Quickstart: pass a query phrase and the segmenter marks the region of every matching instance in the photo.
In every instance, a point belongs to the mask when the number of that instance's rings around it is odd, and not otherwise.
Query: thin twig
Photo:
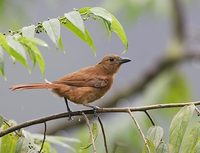
[[[44,135],[41,146],[39,153],[41,153],[46,139],[46,135],[47,127],[46,122],[44,122]]]
[[[200,116],[200,111],[195,105],[195,109],[196,111],[198,116]]]
[[[147,116],[151,122],[152,125],[155,126],[155,124],[152,118],[148,112],[147,111],[146,109],[145,111],[144,111]]]
[[[93,149],[93,153],[96,153],[95,140],[92,130],[90,125],[89,120],[85,114],[86,113],[82,112],[82,115],[85,120],[88,127],[89,132],[92,142]]]
[[[171,0],[172,4],[173,14],[174,21],[171,23],[175,24],[173,25],[174,27],[174,31],[175,35],[180,42],[184,41],[184,40],[186,36],[185,18],[185,12],[184,14],[183,3],[182,5],[183,1],[181,0]]]
[[[150,149],[148,145],[147,140],[144,135],[139,125],[139,124],[133,114],[132,114],[130,109],[127,109],[127,111],[131,117],[135,124],[137,128],[143,139],[145,145],[149,153],[151,153]]]
[[[158,109],[169,108],[181,107],[192,104],[196,105],[200,105],[200,101],[195,101],[197,102],[178,103],[159,104],[158,104],[146,106],[132,107],[108,108],[99,108],[97,109],[97,113],[112,113],[117,112],[117,113],[121,112],[126,113],[128,108],[131,111],[141,111]],[[15,126],[13,126],[3,131],[0,131],[0,137],[1,137],[12,132],[16,130],[34,125],[43,123],[49,121],[58,119],[63,118],[69,117],[69,113],[63,112],[65,113],[60,113],[51,115],[44,117],[27,121],[26,121],[23,123],[19,124]],[[80,116],[83,114],[81,113],[88,114],[92,114],[94,113],[93,109],[91,110],[87,110],[77,111],[71,112],[71,116]]]
[[[102,132],[103,135],[104,145],[106,153],[108,153],[108,149],[107,145],[106,136],[103,124],[99,116],[98,117],[98,121],[99,121]]]

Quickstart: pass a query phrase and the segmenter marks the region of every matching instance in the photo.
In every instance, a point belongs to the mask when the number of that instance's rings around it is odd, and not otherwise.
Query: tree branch
[[[185,19],[184,17],[185,17],[183,6],[182,2],[183,4],[183,1],[181,0],[171,0],[172,4],[173,17],[174,21],[172,22],[174,27],[173,26],[174,30],[174,33],[176,38],[181,42],[183,42],[186,37]]]
[[[47,126],[45,121],[44,124],[44,135],[41,146],[39,153],[41,153],[44,146],[45,140],[46,140],[46,136]]]
[[[196,105],[200,105],[200,101],[195,101],[197,102],[178,103],[160,104],[151,105],[147,106],[131,107],[110,108],[98,108],[96,111],[96,113],[127,113],[127,109],[130,109],[131,112],[142,111],[152,110],[157,109],[166,108],[170,108],[181,107],[192,104]],[[0,137],[4,136],[5,135],[20,129],[23,128],[38,124],[40,124],[45,122],[62,118],[66,118],[69,117],[69,113],[63,112],[65,113],[60,113],[51,115],[49,116],[43,117],[36,119],[30,120],[12,127],[9,128],[5,130],[0,132]],[[71,112],[71,116],[82,116],[83,112],[85,114],[94,114],[94,110],[93,109],[91,110],[86,110]]]
[[[104,142],[104,145],[106,153],[108,153],[108,149],[107,144],[106,136],[103,124],[99,116],[98,117],[98,121],[99,121],[102,133]]]

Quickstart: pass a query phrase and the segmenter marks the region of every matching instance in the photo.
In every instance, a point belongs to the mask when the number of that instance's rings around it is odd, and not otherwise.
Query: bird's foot
[[[69,116],[68,114],[68,119],[69,121],[73,120],[73,118],[71,114],[72,114],[72,111],[70,111],[72,110],[68,111]]]
[[[92,108],[94,112],[94,117],[98,117],[98,115],[97,110],[101,108],[97,106],[95,106],[84,104],[84,106]]]

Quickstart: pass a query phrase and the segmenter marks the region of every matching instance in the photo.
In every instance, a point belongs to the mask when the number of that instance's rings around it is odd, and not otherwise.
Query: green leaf
[[[200,143],[199,139],[200,137],[200,123],[198,123],[198,126],[194,127],[189,133],[187,136],[186,134],[184,138],[185,140],[184,146],[183,144],[181,147],[181,152],[184,153],[193,153],[196,147],[196,144],[197,146],[199,142]]]
[[[81,15],[85,15],[88,14],[88,13],[91,8],[92,7],[86,7],[82,8],[78,9],[78,10]]]
[[[62,43],[62,38],[60,36],[58,43],[58,45],[61,50],[61,51],[65,52],[65,48],[63,42]]]
[[[75,149],[70,145],[67,143],[73,143],[71,142],[76,143],[80,143],[80,140],[73,138],[64,137],[58,136],[46,136],[46,141],[52,144],[55,144],[68,149],[74,152],[75,152]],[[43,139],[43,135],[41,134],[33,134],[32,136],[36,139],[42,140]]]
[[[45,142],[42,150],[44,153],[57,153],[57,151],[47,142]]]
[[[112,17],[111,28],[113,32],[115,32],[118,36],[122,42],[125,48],[124,52],[127,52],[128,48],[128,40],[125,32],[122,26],[118,20],[113,16]]]
[[[109,13],[106,9],[99,7],[94,7],[90,9],[90,12],[97,16],[102,18],[110,22],[111,24],[113,19],[113,18],[111,14],[110,15],[110,11]]]
[[[4,119],[0,114],[0,127],[1,127],[4,121]]]
[[[156,153],[156,148],[153,143],[152,141],[147,139],[147,144],[150,150],[150,153]],[[143,153],[149,153],[149,151],[147,149],[146,144],[144,147]]]
[[[195,106],[193,105],[189,105],[184,107],[176,114],[171,123],[170,127],[169,148],[169,152],[178,153],[179,153],[180,149],[183,139],[184,135],[186,131],[193,114],[194,110],[195,110]]]
[[[175,69],[170,69],[172,70],[168,70],[161,74],[154,80],[148,85],[145,91],[145,98],[148,103],[153,103],[157,102],[162,103],[167,103],[171,102],[174,103],[182,101],[187,101],[191,99],[191,92],[189,87],[187,81],[182,73],[179,72]]]
[[[69,21],[81,31],[83,32],[81,33],[85,33],[85,26],[82,18],[79,12],[77,11],[71,11],[73,12],[65,13],[64,15]]]
[[[27,60],[27,59],[24,47],[18,42],[15,40],[14,39],[12,36],[8,36],[7,35],[6,40],[9,46],[19,53],[21,55],[22,55],[25,60]]]
[[[112,32],[111,27],[111,23],[106,20],[103,20],[103,22],[107,31],[109,37],[110,37],[112,33],[110,32]]]
[[[35,58],[37,64],[38,64],[42,75],[44,75],[45,65],[44,59],[43,58],[39,50],[35,44],[36,43],[31,42],[30,39],[31,38],[21,37],[17,40],[21,43],[34,53],[32,58]]]
[[[156,153],[169,153],[169,150],[167,144],[163,142],[161,142],[157,148],[156,151]]]
[[[9,55],[14,58],[27,68],[28,68],[28,65],[26,60],[23,55],[22,55],[17,51],[9,46],[6,40],[4,35],[2,34],[0,34],[0,44]]]
[[[84,33],[70,22],[66,22],[61,24],[63,25],[63,26],[68,29],[76,35],[86,43],[87,43],[92,50],[94,54],[96,54],[96,50],[92,39],[87,29],[85,29],[85,33]]]
[[[0,143],[1,141],[0,148],[0,153],[15,153],[16,147],[17,142],[19,138],[18,137],[15,133],[11,133],[2,137]],[[8,125],[4,124],[2,127],[3,130],[7,130],[5,129],[9,128]]]
[[[198,143],[196,145],[193,153],[200,153],[200,141],[198,141]]]
[[[163,134],[164,132],[162,127],[158,126],[154,126],[150,128],[149,129],[147,132],[147,138],[149,141],[150,139],[152,143],[153,141],[153,143],[156,149],[160,143],[163,136]]]
[[[4,62],[3,53],[3,49],[0,45],[0,76],[4,76],[5,75],[4,72]],[[1,124],[0,123],[0,125],[1,125]]]
[[[92,133],[94,137],[95,141],[98,135],[98,128],[97,123],[93,123],[92,126]],[[92,146],[92,141],[91,136],[90,136],[88,144],[86,144],[86,145],[81,147],[80,149],[82,150],[87,149],[91,146]]]
[[[22,36],[25,37],[30,38],[34,38],[35,32],[35,25],[30,25],[32,26],[23,27],[22,30]]]
[[[110,31],[115,32],[122,42],[125,48],[124,52],[127,52],[128,48],[128,40],[125,32],[122,26],[115,16],[114,16],[109,12],[103,8],[98,7],[94,7],[90,9],[90,12],[94,14],[94,15],[102,18],[102,19],[107,21],[106,24],[107,24],[106,27],[107,25],[107,30],[112,30]]]
[[[55,44],[56,44],[57,47],[59,47],[58,43],[60,38],[60,23],[58,19],[56,18],[52,19],[51,19],[47,21],[44,21],[42,24],[48,35],[53,42]]]
[[[34,142],[30,140],[31,139],[25,137],[21,137],[17,143],[16,148],[16,149],[15,153],[27,153],[31,152],[30,153],[34,152],[38,152],[40,149],[40,147],[35,144],[34,143]]]
[[[27,43],[29,41],[30,43],[36,44],[36,45],[42,46],[42,47],[48,47],[48,44],[46,42],[40,39],[37,38],[22,37],[22,38],[26,38]],[[21,38],[21,37],[20,37]]]

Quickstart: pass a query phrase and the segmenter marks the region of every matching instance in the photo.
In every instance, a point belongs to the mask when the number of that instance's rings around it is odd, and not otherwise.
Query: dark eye
[[[114,58],[112,58],[108,59],[112,62],[114,61]]]

